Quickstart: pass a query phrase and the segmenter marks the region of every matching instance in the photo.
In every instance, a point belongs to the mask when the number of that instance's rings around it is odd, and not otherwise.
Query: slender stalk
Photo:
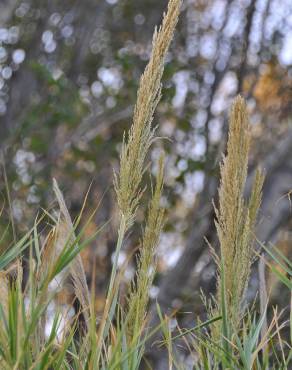
[[[117,274],[118,262],[120,252],[122,247],[126,232],[127,228],[126,221],[126,217],[122,214],[121,217],[118,234],[118,238],[115,252],[114,261],[112,268],[109,286],[107,291],[111,292],[113,288],[115,279]]]

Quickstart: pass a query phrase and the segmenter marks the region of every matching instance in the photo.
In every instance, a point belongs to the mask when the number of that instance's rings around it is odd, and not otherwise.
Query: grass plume
[[[134,221],[136,211],[142,192],[141,183],[143,175],[145,171],[145,159],[154,137],[155,130],[152,126],[153,116],[158,103],[161,97],[161,81],[164,69],[164,61],[171,42],[178,19],[181,4],[181,0],[169,0],[168,9],[164,17],[161,27],[155,30],[152,45],[153,47],[150,59],[141,78],[137,96],[137,101],[134,110],[133,123],[129,131],[128,135],[124,137],[120,158],[120,169],[119,174],[115,174],[114,179],[115,189],[120,212],[125,221],[127,228],[131,226]]]
[[[248,204],[244,199],[244,189],[247,177],[248,163],[248,158],[250,143],[250,133],[248,116],[246,106],[244,101],[239,95],[235,100],[231,110],[230,122],[227,149],[227,154],[224,158],[220,168],[221,176],[221,181],[219,191],[219,209],[215,208],[217,219],[215,222],[220,243],[222,268],[220,272],[221,276],[218,289],[218,298],[219,306],[222,307],[222,288],[225,293],[225,305],[233,325],[237,326],[242,313],[241,308],[242,298],[248,282],[253,253],[252,248],[253,236],[257,214],[260,204],[263,181],[264,177],[260,170],[257,171]]]
[[[137,281],[132,285],[130,294],[128,298],[129,302],[128,323],[129,321],[128,333],[130,340],[135,339],[134,333],[138,333],[141,328],[141,325],[145,319],[147,306],[149,298],[149,290],[153,281],[154,275],[156,268],[155,252],[163,226],[164,210],[160,204],[161,195],[163,187],[164,156],[161,156],[159,160],[159,167],[156,180],[156,184],[149,207],[146,226],[141,244],[140,253],[137,270]]]

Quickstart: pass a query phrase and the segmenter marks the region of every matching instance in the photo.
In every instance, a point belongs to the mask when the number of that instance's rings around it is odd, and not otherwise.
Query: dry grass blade
[[[83,310],[83,314],[85,318],[87,325],[89,324],[89,318],[88,316],[90,304],[90,296],[82,261],[80,254],[78,254],[70,264],[69,267],[70,274],[72,277],[74,289],[75,294],[79,301]],[[60,221],[58,227],[59,238],[63,241],[63,247],[71,236],[73,242],[75,237],[73,224],[62,194],[60,190],[56,180],[54,178],[53,183],[53,187],[60,209]]]
[[[265,272],[265,263],[263,259],[264,258],[260,258],[258,266],[259,285],[260,295],[259,293],[260,303],[260,308],[261,316],[265,315],[265,319],[262,328],[261,333],[262,331],[262,338],[267,329],[267,323],[266,310],[268,303],[268,296],[266,283]]]
[[[8,309],[8,281],[6,272],[1,271],[0,274],[0,301],[5,317],[7,317]]]

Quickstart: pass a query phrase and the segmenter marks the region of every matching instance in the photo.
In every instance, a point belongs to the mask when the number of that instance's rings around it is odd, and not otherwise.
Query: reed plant
[[[198,327],[183,333],[179,336],[191,335],[189,340],[198,356],[195,365],[195,369],[288,369],[292,354],[290,345],[282,338],[281,331],[286,325],[290,325],[291,319],[287,321],[281,320],[282,313],[274,309],[272,316],[268,324],[267,311],[268,306],[267,293],[260,295],[266,297],[264,302],[261,301],[261,309],[258,313],[253,306],[248,306],[245,294],[248,286],[252,263],[260,253],[255,250],[255,229],[257,215],[260,207],[264,177],[262,171],[257,169],[249,199],[244,197],[248,170],[248,159],[250,144],[250,127],[246,105],[243,99],[239,95],[232,105],[229,123],[229,130],[227,146],[227,153],[223,158],[220,168],[221,179],[218,194],[218,208],[214,205],[216,217],[215,221],[220,247],[220,255],[214,257],[218,267],[217,286],[217,294],[211,302],[204,300],[209,316],[210,331],[198,331]],[[262,248],[282,267],[289,277],[279,273],[276,267],[267,262],[278,275],[281,281],[291,290],[291,272],[289,268],[291,264],[289,260],[278,251],[273,252],[257,240],[258,246]],[[281,346],[282,359],[273,359],[273,349],[276,343]],[[261,290],[267,289],[259,278]]]
[[[181,4],[181,0],[170,0],[168,4],[168,8],[160,28],[155,30],[152,43],[152,50],[150,59],[141,78],[137,96],[137,101],[134,109],[133,122],[128,134],[124,136],[120,158],[120,164],[119,173],[114,173],[114,184],[120,215],[120,221],[118,233],[118,239],[105,307],[99,330],[98,348],[101,348],[102,341],[107,337],[116,305],[118,292],[116,281],[118,258],[126,234],[134,222],[137,210],[143,191],[142,179],[146,168],[145,162],[147,154],[155,136],[156,127],[152,127],[153,116],[158,103],[161,97],[161,83],[164,67],[164,61],[171,42],[178,19]],[[158,186],[149,209],[148,225],[146,227],[146,232],[143,239],[143,246],[142,250],[147,249],[153,254],[153,246],[145,244],[149,243],[153,245],[157,243],[157,238],[153,234],[159,234],[161,227],[160,214],[158,205],[161,192],[162,182],[162,162],[160,162],[160,173],[158,176]],[[133,299],[136,310],[142,310],[136,304],[137,300]],[[132,319],[133,311],[130,307],[129,319]],[[149,257],[142,252],[142,264],[144,259]],[[142,281],[139,281],[137,290],[142,289],[138,286]],[[101,352],[99,350],[98,359],[100,359]],[[144,265],[140,266],[144,269]]]
[[[119,212],[119,226],[114,260],[104,309],[102,317],[96,318],[94,306],[94,291],[90,294],[79,252],[91,239],[81,242],[86,226],[76,233],[82,215],[73,223],[67,210],[63,196],[55,179],[53,185],[59,208],[59,216],[47,212],[41,217],[48,217],[53,226],[45,239],[41,244],[37,221],[32,230],[13,247],[0,257],[2,289],[2,303],[0,307],[1,332],[0,339],[1,368],[65,369],[70,368],[99,369],[110,368],[138,369],[143,355],[144,344],[148,336],[143,331],[143,323],[146,318],[149,291],[155,272],[155,250],[163,224],[163,210],[159,204],[163,185],[164,155],[159,160],[159,168],[152,196],[148,206],[148,215],[141,240],[137,276],[130,288],[127,307],[123,308],[119,303],[118,295],[121,273],[118,268],[118,258],[126,236],[136,219],[136,214],[145,188],[142,181],[147,168],[146,157],[155,138],[156,127],[152,125],[154,112],[161,97],[161,83],[164,67],[164,62],[179,16],[181,0],[169,0],[168,9],[164,16],[161,27],[154,32],[150,59],[141,78],[134,110],[132,126],[124,136],[121,150],[119,171],[114,173],[114,186]],[[71,316],[69,306],[67,308],[68,312],[60,312],[56,302],[57,294],[69,285],[80,306],[80,311]],[[29,277],[24,289],[22,266],[20,257],[25,249],[29,249]],[[15,261],[17,268],[16,280],[9,286],[6,267]],[[82,315],[85,325],[82,331],[77,325]],[[49,320],[48,315],[51,306],[55,307]],[[53,323],[48,329],[48,320]],[[79,330],[78,341],[75,334]]]

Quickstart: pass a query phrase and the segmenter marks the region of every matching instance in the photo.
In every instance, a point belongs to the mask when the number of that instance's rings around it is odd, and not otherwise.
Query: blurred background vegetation
[[[90,283],[93,261],[97,264],[97,309],[102,310],[116,240],[117,212],[112,185],[112,169],[117,167],[123,132],[130,126],[139,78],[150,55],[152,32],[167,4],[167,0],[1,0],[0,5],[0,145],[2,156],[0,184],[1,206],[4,210],[0,221],[1,249],[5,249],[15,235],[19,235],[32,226],[39,207],[50,208],[53,202],[52,177],[56,178],[64,193],[72,216],[77,216],[90,186],[86,210],[89,215],[95,207],[99,207],[91,228],[110,220],[104,233],[82,253],[87,275]],[[167,221],[158,250],[158,273],[150,293],[153,300],[157,298],[164,311],[175,309],[179,311],[178,319],[187,327],[193,319],[186,312],[191,308],[201,313],[200,287],[208,294],[214,292],[215,268],[204,237],[216,248],[217,242],[214,226],[214,214],[211,202],[217,193],[220,155],[225,150],[228,110],[235,95],[241,93],[246,99],[251,117],[253,141],[250,173],[259,162],[267,172],[258,235],[261,241],[276,243],[287,256],[291,253],[291,207],[289,194],[292,187],[292,131],[291,127],[292,89],[292,1],[285,0],[185,0],[176,35],[167,59],[163,87],[163,97],[155,117],[160,136],[169,138],[156,142],[149,160],[153,173],[157,171],[151,160],[157,158],[161,147],[167,151],[166,182],[163,201],[167,211]],[[271,277],[269,281],[273,299],[285,307],[289,293],[282,294]],[[134,231],[128,238],[120,263],[135,249],[138,241]],[[258,284],[256,265],[247,299],[255,297]],[[135,267],[134,262],[126,270],[125,283],[133,277]],[[162,355],[158,353],[155,361],[159,362]],[[11,201],[7,194],[8,184]],[[143,208],[138,216],[143,217]]]

